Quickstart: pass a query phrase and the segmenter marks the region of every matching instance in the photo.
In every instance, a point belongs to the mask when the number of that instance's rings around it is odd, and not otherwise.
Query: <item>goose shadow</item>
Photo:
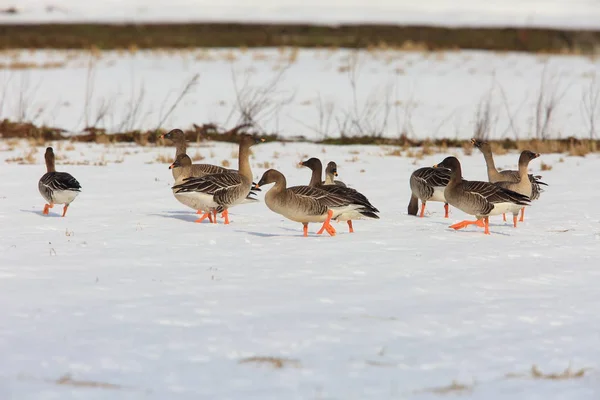
[[[428,222],[439,225],[442,225],[448,228],[448,230],[452,229],[451,231],[461,233],[465,233],[476,232],[473,230],[469,230],[461,229],[455,230],[449,226],[457,222],[445,221],[428,221]],[[507,228],[509,227],[513,229],[512,225],[500,223],[490,223],[489,225],[491,234],[496,234],[506,236],[511,236],[510,234],[503,232],[492,230],[490,229],[494,228],[498,228],[506,226]],[[482,228],[478,228],[483,231]]]
[[[262,237],[304,237],[301,229],[297,229],[286,227],[278,228],[284,231],[292,233],[293,234],[288,234],[268,233],[252,231],[238,229],[234,231],[236,232],[245,233],[253,236]],[[330,236],[326,233],[319,235],[315,232],[309,232],[308,238],[309,237]],[[338,232],[336,235],[340,233]]]
[[[156,216],[171,219],[175,219],[186,222],[195,222],[200,216],[194,213],[187,212],[183,211],[172,211],[174,212],[156,213],[147,214],[150,216]],[[210,223],[207,218],[205,222]]]
[[[292,235],[286,234],[268,233],[251,231],[236,229],[235,232],[244,233],[252,236],[263,237],[267,238],[270,237],[302,237],[302,235]]]
[[[55,218],[62,218],[62,213],[53,213],[51,210],[48,215],[43,214],[43,211],[39,210],[26,210],[22,209],[19,211],[29,213],[44,217]]]

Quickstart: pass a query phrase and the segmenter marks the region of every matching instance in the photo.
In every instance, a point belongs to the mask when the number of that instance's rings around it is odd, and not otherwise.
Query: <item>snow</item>
[[[444,219],[442,203],[429,203],[425,219],[406,215],[409,193],[408,178],[413,169],[441,161],[448,152],[418,158],[391,156],[388,147],[266,143],[253,147],[252,168],[257,180],[268,167],[283,171],[290,184],[305,184],[311,173],[295,165],[310,155],[337,162],[340,179],[364,193],[381,212],[381,220],[355,222],[355,234],[348,234],[344,224],[336,225],[338,236],[315,236],[319,224],[310,224],[310,237],[302,238],[302,226],[269,211],[263,202],[238,206],[230,210],[231,225],[193,224],[196,215],[175,200],[171,192],[172,177],[166,160],[174,155],[174,148],[53,143],[59,170],[71,172],[84,188],[62,219],[56,206],[48,217],[41,215],[43,200],[37,190],[37,181],[44,172],[43,147],[7,140],[0,142],[0,387],[1,399],[346,399],[441,398],[434,390],[456,383],[470,386],[451,397],[475,399],[598,399],[600,350],[597,336],[600,271],[597,266],[600,232],[595,204],[598,199],[600,156],[578,157],[547,153],[532,163],[532,171],[550,185],[539,201],[534,201],[517,230],[497,217],[491,218],[490,237],[477,227],[455,232],[447,227],[466,216],[452,207],[449,220]],[[235,144],[204,143],[187,151],[212,163],[234,160]],[[469,156],[450,150],[460,158],[467,179],[485,179],[484,159],[476,150]],[[534,364],[545,374],[588,368],[582,378],[562,380],[533,379],[529,372]],[[291,359],[282,369],[241,360],[253,356]],[[116,389],[55,383],[66,374],[75,382],[119,385]],[[518,154],[512,153],[496,157],[499,168],[515,168]],[[34,165],[20,165],[3,161],[31,153]],[[553,169],[540,171],[542,161]]]
[[[0,72],[0,112],[3,118],[30,120],[78,133],[86,126],[93,125],[112,131],[181,127],[213,122],[230,129],[238,120],[236,89],[242,99],[261,98],[261,92],[273,87],[264,97],[270,99],[256,119],[264,129],[286,137],[302,135],[310,139],[338,136],[345,125],[347,135],[376,133],[388,137],[398,137],[402,132],[413,138],[469,138],[473,135],[477,109],[490,100],[490,138],[528,138],[536,136],[536,117],[540,90],[544,94],[543,105],[555,98],[556,104],[547,132],[550,137],[590,137],[589,120],[583,101],[600,93],[600,63],[598,58],[575,56],[556,56],[474,51],[432,52],[385,50],[359,51],[339,50],[266,49],[168,50],[94,53],[75,51],[13,51],[0,53],[0,63],[7,67]],[[169,110],[194,74],[199,74],[198,80],[170,115]],[[356,117],[360,120],[361,129],[348,122]],[[600,109],[596,104],[596,126],[600,125]],[[355,76],[356,92],[352,90],[351,76]]]
[[[309,1],[289,0],[266,0],[250,2],[243,0],[226,0],[217,2],[206,0],[173,0],[166,5],[162,0],[108,0],[86,3],[76,0],[2,0],[0,9],[15,7],[18,13],[0,15],[1,22],[149,22],[185,22],[189,21],[248,22],[278,22],[335,24],[344,23],[374,23],[453,26],[495,26],[580,28],[597,29],[600,18],[600,6],[597,0],[492,0],[483,2],[476,0],[458,0],[450,2],[443,0],[427,0],[418,2],[403,0],[313,0]]]

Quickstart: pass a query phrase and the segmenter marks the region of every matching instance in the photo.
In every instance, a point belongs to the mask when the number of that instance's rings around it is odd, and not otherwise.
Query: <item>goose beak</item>
[[[537,158],[541,156],[541,154],[540,153],[536,153],[535,156],[535,158]]]
[[[255,144],[257,144],[265,142],[265,139],[263,138],[258,138],[256,139],[255,140]]]
[[[336,177],[338,176],[338,175],[337,171],[336,171],[332,174]]]
[[[174,164],[176,163],[174,163],[170,165],[169,168],[170,169],[174,169],[172,168],[178,167]]]
[[[256,190],[260,188],[260,185],[257,183],[255,183],[252,187],[252,189]]]
[[[436,165],[433,165],[433,168],[438,168],[438,164],[434,164]]]
[[[471,141],[471,143],[475,145],[476,143],[476,139],[472,138]]]
[[[302,161],[298,163],[298,166],[304,166],[304,164]]]

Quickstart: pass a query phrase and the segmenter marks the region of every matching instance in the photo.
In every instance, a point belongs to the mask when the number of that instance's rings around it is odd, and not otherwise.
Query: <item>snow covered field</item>
[[[223,0],[218,2],[207,0],[175,0],[167,3],[157,0],[105,0],[89,3],[76,0],[1,0],[0,9],[15,7],[18,13],[0,15],[0,22],[135,22],[150,21],[157,22],[180,21],[302,22],[332,24],[341,23],[369,23],[416,24],[450,26],[530,26],[597,29],[600,18],[600,5],[597,0],[457,0],[450,2],[443,0],[426,0],[417,2],[404,0],[378,0],[374,1],[360,0],[265,0],[249,2],[245,0]]]
[[[590,137],[590,118],[586,110],[594,108],[595,125],[600,127],[600,101],[596,100],[594,107],[587,107],[586,99],[600,98],[600,61],[589,57],[533,55],[474,51],[434,52],[379,50],[366,51],[275,49],[248,50],[169,50],[89,53],[77,51],[8,51],[0,54],[0,62],[5,68],[0,71],[0,114],[13,120],[27,120],[59,127],[75,132],[92,125],[114,131],[178,126],[182,127],[211,122],[230,128],[238,121],[241,102],[248,108],[257,105],[256,119],[265,130],[287,137],[301,135],[311,139],[339,136],[341,129],[349,135],[379,134],[397,138],[402,132],[413,138],[469,138],[473,135],[476,112],[489,102],[490,138],[527,138],[536,136],[537,115],[544,116],[546,104],[555,103],[546,134],[551,137]],[[169,110],[192,77],[198,73],[198,80],[169,115]]]
[[[59,169],[71,172],[84,188],[63,219],[55,206],[50,216],[41,216],[43,201],[36,188],[43,171],[43,146],[32,148],[25,142],[0,141],[0,399],[437,399],[448,393],[468,399],[597,399],[600,392],[598,329],[600,230],[597,209],[600,160],[597,154],[581,158],[545,154],[531,166],[551,186],[526,212],[526,220],[516,230],[496,216],[491,222],[491,236],[483,235],[479,227],[455,232],[447,226],[466,217],[455,209],[445,221],[441,203],[429,204],[425,219],[405,215],[409,196],[408,177],[413,169],[441,161],[447,154],[430,155],[420,159],[392,156],[386,147],[267,143],[253,147],[252,171],[257,180],[268,167],[282,170],[291,185],[308,183],[310,172],[295,165],[308,156],[337,161],[341,180],[362,191],[381,212],[381,221],[357,221],[352,235],[340,223],[337,237],[302,237],[301,226],[270,212],[263,203],[233,207],[230,226],[192,223],[197,217],[173,198],[168,160],[174,153],[174,148],[54,144]],[[206,157],[205,162],[235,161],[236,145],[208,143],[187,153]],[[484,158],[475,150],[471,156],[459,155],[468,179],[485,179]],[[533,364],[546,374],[585,370],[583,377],[551,380],[532,377]],[[496,157],[499,168],[516,167],[516,153]],[[34,165],[19,165],[5,160],[30,156]],[[283,368],[253,357],[275,357]],[[540,172],[541,161],[553,167]]]

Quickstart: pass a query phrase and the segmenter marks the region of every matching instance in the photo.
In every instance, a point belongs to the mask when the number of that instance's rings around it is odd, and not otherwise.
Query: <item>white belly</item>
[[[182,192],[174,194],[174,195],[177,200],[183,204],[195,210],[200,210],[205,211],[215,209],[220,205],[214,202],[213,197],[214,196],[196,192]]]
[[[360,208],[360,206],[353,205],[340,209],[331,209],[334,211],[332,219],[340,221],[357,220],[365,217],[357,211],[357,208]]]
[[[494,204],[494,208],[492,210],[488,215],[490,216],[502,214],[507,213],[514,213],[512,214],[518,213],[518,211],[523,207],[512,203],[506,203],[498,203]]]
[[[445,187],[434,187],[434,192],[432,196],[428,201],[433,201],[442,202],[446,203],[446,200],[444,194]]]
[[[54,191],[52,195],[52,203],[57,204],[69,204],[77,197],[80,192],[76,191],[66,190],[62,190],[58,191]]]
[[[278,201],[272,201],[267,192],[267,196],[265,196],[265,202],[267,206],[270,210],[287,218],[293,221],[302,223],[317,222],[324,222],[327,217],[327,213],[320,215],[308,215],[307,213],[300,209],[293,208],[281,206]]]

